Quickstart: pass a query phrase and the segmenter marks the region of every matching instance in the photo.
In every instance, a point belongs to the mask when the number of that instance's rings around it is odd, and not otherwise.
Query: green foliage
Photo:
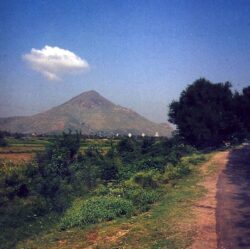
[[[118,153],[123,160],[128,163],[129,163],[136,159],[140,153],[140,144],[133,138],[124,138],[118,143],[117,148]]]
[[[116,144],[111,143],[110,150],[105,154],[99,150],[99,146],[93,143],[82,153],[70,149],[72,140],[78,141],[76,134],[68,134],[52,139],[44,153],[38,154],[34,162],[21,167],[5,165],[1,165],[0,184],[0,194],[1,200],[0,211],[5,221],[5,233],[14,226],[20,227],[24,224],[29,223],[35,217],[45,216],[52,212],[59,214],[64,213],[60,228],[65,229],[74,226],[85,226],[123,216],[128,216],[149,210],[153,203],[157,202],[163,195],[164,183],[173,182],[184,177],[191,172],[191,164],[197,164],[203,160],[199,156],[186,157],[195,151],[192,147],[183,143],[182,139],[176,136],[170,139],[160,138],[134,138],[121,140]],[[19,220],[17,225],[11,222],[11,218]]]
[[[141,186],[134,183],[133,184],[133,180],[125,183],[125,185],[123,189],[123,194],[122,192],[123,197],[127,199],[132,201],[133,205],[136,207],[139,212],[141,212],[149,210],[151,204],[152,204],[159,200],[161,195],[160,192],[154,189],[150,189],[150,188],[145,189]]]
[[[167,163],[176,164],[179,162],[182,157],[195,152],[195,149],[192,147],[188,145],[181,143],[180,144],[176,144],[172,146],[170,151],[169,152],[167,156]]]
[[[122,168],[121,166],[118,170],[118,179],[120,180],[124,180],[128,179],[134,175],[138,170],[137,168],[137,164],[133,163],[123,163]]]
[[[0,132],[0,146],[2,146],[3,147],[8,145],[8,144],[5,138],[5,133],[1,131]]]
[[[190,164],[185,162],[180,162],[180,163],[176,165],[168,164],[164,174],[163,175],[163,181],[166,183],[172,180],[175,180],[183,178],[183,177],[188,175],[191,171]]]
[[[81,160],[70,165],[70,170],[71,174],[70,181],[71,179],[71,184],[74,185],[75,192],[80,194],[80,192],[84,193],[84,191],[87,191],[93,189],[99,182],[101,178],[101,162],[97,161],[93,162],[89,160]]]
[[[94,146],[93,145],[89,146],[85,152],[85,156],[90,159],[95,160],[102,160],[103,158],[103,157],[98,148],[98,146]]]
[[[70,159],[72,159],[77,153],[80,147],[80,141],[81,133],[75,132],[77,133],[73,134],[72,133],[70,129],[68,133],[63,132],[61,137],[58,137],[60,138],[56,140],[56,147],[61,148],[59,149],[63,148],[67,150],[69,154]]]
[[[155,157],[146,157],[141,159],[137,164],[137,169],[140,170],[148,170],[153,169],[161,171],[164,170],[165,164],[165,158],[161,156],[157,156]]]
[[[206,160],[206,156],[203,154],[193,154],[186,157],[183,157],[181,161],[184,162],[185,162],[191,165],[197,165],[202,163]]]
[[[179,101],[173,101],[170,106],[169,117],[169,121],[177,125],[180,135],[184,137],[189,144],[202,148],[210,146],[217,146],[223,144],[224,141],[230,141],[232,136],[241,129],[236,114],[233,107],[234,106],[233,95],[230,89],[231,86],[229,82],[213,84],[205,79],[200,79],[187,87],[181,94]]]
[[[95,189],[93,192],[93,195],[98,196],[104,196],[109,194],[110,193],[110,189],[105,185],[101,184],[99,184]]]
[[[146,172],[148,173],[141,172],[142,174],[138,173],[135,177],[133,177],[129,180],[128,180],[123,183],[117,184],[111,183],[106,186],[100,184],[94,192],[94,196],[105,196],[121,198],[126,199],[132,202],[134,206],[137,213],[141,212],[146,211],[151,207],[149,206],[159,200],[161,195],[160,186],[160,175],[154,175],[153,172]],[[139,179],[139,182],[135,182]]]
[[[143,138],[143,139],[141,147],[141,153],[144,154],[151,152],[152,146],[155,142],[155,138],[151,137],[147,137]]]
[[[159,192],[151,190],[142,190],[136,189],[138,190],[131,191],[128,196],[128,199],[132,199],[131,200],[136,207],[137,205],[138,210],[144,212],[149,210],[150,209],[150,205],[158,201],[159,201],[161,195]]]
[[[134,182],[138,184],[144,188],[157,188],[158,186],[158,181],[159,175],[154,171],[148,171],[144,172],[139,172],[134,175],[132,179]]]
[[[13,200],[17,197],[26,198],[29,194],[30,190],[29,189],[29,182],[31,181],[27,181],[26,172],[26,170],[32,165],[24,165],[20,164],[16,165],[10,162],[0,161],[0,206],[3,206]]]
[[[240,140],[244,140],[241,138],[248,138],[250,133],[250,119],[249,115],[250,111],[250,86],[242,89],[242,94],[240,94],[237,92],[235,93],[234,100],[235,100],[234,107],[235,112],[237,115],[239,123],[242,125],[242,129],[238,131],[241,134],[237,134],[240,139]],[[243,133],[242,131],[243,129]]]
[[[73,202],[72,206],[65,214],[60,224],[60,229],[64,229],[77,226],[82,227],[87,225],[111,220],[117,217],[126,216],[128,217],[132,215],[134,211],[134,207],[130,201],[115,197],[95,197],[85,200],[78,200]]]

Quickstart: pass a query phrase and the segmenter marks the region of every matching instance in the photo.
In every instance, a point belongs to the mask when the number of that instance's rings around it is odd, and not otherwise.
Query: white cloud
[[[72,52],[68,50],[63,49],[56,47],[46,46],[40,50],[32,48],[30,53],[24,55],[23,58],[30,64],[31,68],[39,72],[49,80],[60,80],[62,76],[68,73],[85,71],[85,70],[89,69],[89,65],[87,61],[81,58]]]

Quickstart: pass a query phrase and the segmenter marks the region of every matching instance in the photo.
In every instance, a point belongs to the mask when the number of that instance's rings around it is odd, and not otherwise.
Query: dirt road
[[[216,222],[217,244],[217,249],[250,249],[250,146],[245,146],[244,148],[236,149],[230,152],[227,165],[226,166],[219,176],[217,187],[217,193],[216,197],[217,201],[216,210]]]
[[[194,203],[193,213],[197,219],[193,227],[196,235],[192,244],[188,249],[250,249],[250,146],[245,146],[231,151],[218,152],[206,163],[201,168],[204,178],[201,185],[207,190],[205,196]]]
[[[192,228],[196,235],[192,244],[188,249],[216,249],[217,247],[216,219],[216,213],[217,201],[216,197],[217,189],[217,185],[220,174],[225,169],[228,162],[229,155],[229,151],[221,151],[223,152],[218,152],[207,162],[201,166],[201,177],[205,177],[201,181],[200,185],[206,189],[206,194],[200,199],[196,201],[193,205],[194,207],[192,212],[195,217],[195,221]]]

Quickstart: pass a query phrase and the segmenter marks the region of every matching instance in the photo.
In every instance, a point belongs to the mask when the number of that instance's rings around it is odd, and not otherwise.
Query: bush
[[[124,164],[123,166],[119,168],[118,173],[118,179],[120,180],[129,179],[131,177],[138,171],[137,166],[136,164]]]
[[[185,156],[182,160],[184,163],[185,161],[190,164],[193,165],[197,165],[205,161],[206,160],[206,156],[201,154],[193,154],[193,155],[186,157]]]
[[[139,172],[134,175],[132,179],[133,179],[134,182],[138,184],[144,188],[157,188],[158,186],[158,178],[157,180],[158,175],[157,172],[153,171],[149,171],[147,172]]]
[[[0,146],[4,146],[3,147],[8,145],[7,141],[6,141],[4,132],[0,131]]]
[[[169,182],[170,180],[174,180],[179,179],[187,175],[191,172],[190,165],[187,163],[181,162],[175,166],[171,164],[168,165],[165,172],[163,176],[163,181],[165,182]]]
[[[29,191],[30,192],[28,187],[29,181],[26,176],[25,173],[27,166],[25,165],[20,164],[20,165],[15,164],[2,161],[0,163],[0,197],[1,201],[0,202],[0,206],[9,201],[11,201],[16,197],[21,197],[25,198],[29,195]]]
[[[136,159],[137,159],[140,154],[141,150],[140,146],[138,141],[137,141],[133,138],[124,138],[119,142],[117,146],[117,150],[119,154],[124,162],[132,162]]]
[[[124,193],[124,197],[127,199],[132,201],[133,205],[137,207],[138,211],[148,211],[150,207],[150,204],[152,204],[159,200],[160,198],[160,193],[154,190],[150,190],[148,189],[146,190],[140,187],[133,187],[131,186],[130,188],[126,188]]]
[[[108,195],[110,191],[108,187],[102,184],[99,184],[93,192],[94,195],[99,196],[103,196]]]
[[[115,160],[106,160],[103,164],[102,168],[101,169],[101,179],[105,181],[111,181],[117,178],[118,176],[118,170],[117,166],[114,161]]]
[[[134,208],[132,202],[121,198],[113,197],[106,197],[100,196],[102,197],[93,197],[87,200],[78,200],[74,202],[72,206],[65,214],[65,215],[61,221],[60,226],[61,229],[66,229],[72,227],[83,227],[89,224],[99,223],[103,221],[108,221],[113,219],[117,217],[126,216],[130,216],[134,213]]]
[[[94,192],[95,195],[103,196],[103,195],[111,197],[121,198],[126,199],[132,202],[133,204],[139,212],[149,210],[150,206],[150,204],[152,204],[159,200],[159,199],[161,195],[159,190],[152,189],[148,188],[145,189],[140,185],[134,182],[133,178],[120,185],[114,184],[108,184],[108,186],[100,185]]]
[[[180,161],[181,157],[185,156],[191,153],[194,153],[195,151],[195,149],[191,146],[184,144],[176,144],[178,145],[173,145],[170,150],[167,156],[166,160],[167,162],[172,164],[176,164]]]
[[[159,157],[151,157],[143,159],[141,159],[138,163],[137,169],[138,168],[140,170],[148,170],[152,169],[161,170],[159,171],[164,170],[165,164],[165,158],[161,156],[157,156]]]

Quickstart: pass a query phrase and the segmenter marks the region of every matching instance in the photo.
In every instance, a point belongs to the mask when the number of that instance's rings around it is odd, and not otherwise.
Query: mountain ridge
[[[153,136],[157,131],[160,136],[170,136],[172,129],[169,124],[158,124],[151,121],[142,116],[131,109],[115,104],[92,89],[91,91],[84,92],[74,97],[62,104],[51,108],[43,112],[29,116],[19,116],[3,118],[0,118],[0,130],[10,131],[10,132],[33,133],[43,134],[50,133],[57,133],[68,129],[77,130],[81,130],[83,134],[94,134],[103,133],[107,135],[116,133],[125,134],[129,132],[135,135],[143,133]]]

